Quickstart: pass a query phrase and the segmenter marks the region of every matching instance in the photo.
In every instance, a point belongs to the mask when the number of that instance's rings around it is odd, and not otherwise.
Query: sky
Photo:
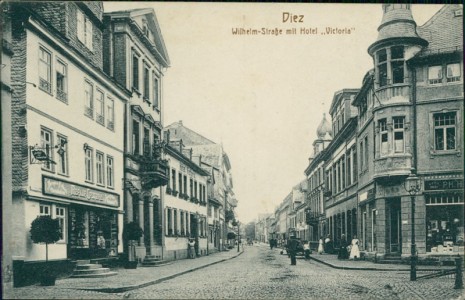
[[[238,219],[244,223],[254,220],[262,213],[272,213],[297,184],[305,179],[304,171],[307,166],[317,128],[325,112],[330,122],[329,110],[334,93],[345,88],[359,88],[366,72],[373,67],[371,58],[367,52],[369,45],[375,41],[382,16],[382,4],[323,4],[240,3],[104,2],[105,11],[123,10],[137,8],[154,8],[171,63],[165,74],[163,81],[164,127],[181,119],[185,126],[218,143],[222,143],[231,163],[235,194],[239,204],[235,211]],[[423,24],[442,7],[437,5],[412,5],[413,17],[419,26]],[[282,28],[282,34],[232,35],[235,28],[264,30],[270,34]],[[296,34],[286,34],[286,29],[296,28]],[[315,33],[301,34],[302,28]],[[343,33],[326,34],[327,30]]]

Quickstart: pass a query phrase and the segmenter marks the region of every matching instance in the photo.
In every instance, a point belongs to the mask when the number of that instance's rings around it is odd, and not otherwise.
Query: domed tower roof
[[[332,136],[332,127],[330,123],[326,118],[326,114],[324,112],[323,117],[323,119],[317,129],[317,134],[319,139],[324,139],[327,134],[329,134],[329,136]]]
[[[427,46],[427,41],[420,37],[417,33],[417,25],[413,18],[411,11],[411,4],[383,4],[383,17],[380,25],[378,28],[378,39],[367,49],[371,56],[375,50],[384,43],[390,43],[396,40],[400,39],[423,46]]]

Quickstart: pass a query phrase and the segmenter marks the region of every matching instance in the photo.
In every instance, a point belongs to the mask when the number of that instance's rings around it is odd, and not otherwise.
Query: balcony
[[[147,158],[149,159],[145,159],[144,155],[139,162],[140,166],[139,172],[142,179],[143,184],[144,188],[155,188],[166,185],[168,183],[169,175],[169,168],[168,163],[166,160]]]
[[[385,105],[395,103],[408,103],[410,94],[410,88],[408,84],[403,83],[401,84],[394,84],[381,87],[377,89],[376,94],[379,101],[382,105]]]

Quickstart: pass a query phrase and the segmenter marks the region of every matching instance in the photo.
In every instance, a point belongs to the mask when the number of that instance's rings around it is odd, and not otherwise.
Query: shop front
[[[442,180],[425,180],[426,227],[426,252],[430,254],[464,254],[464,211],[463,188],[463,179],[444,179]]]
[[[118,194],[96,189],[89,187],[46,176],[43,176],[43,195],[49,196],[58,197],[69,203],[67,211],[67,257],[70,259],[82,259],[101,258],[117,256],[118,252],[118,219],[120,199]]]

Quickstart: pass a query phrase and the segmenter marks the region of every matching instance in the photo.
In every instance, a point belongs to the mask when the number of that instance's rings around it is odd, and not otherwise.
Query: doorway
[[[389,234],[390,254],[401,254],[402,246],[402,241],[401,218],[401,198],[393,198],[388,200],[389,206],[388,220],[387,221],[389,224]]]

